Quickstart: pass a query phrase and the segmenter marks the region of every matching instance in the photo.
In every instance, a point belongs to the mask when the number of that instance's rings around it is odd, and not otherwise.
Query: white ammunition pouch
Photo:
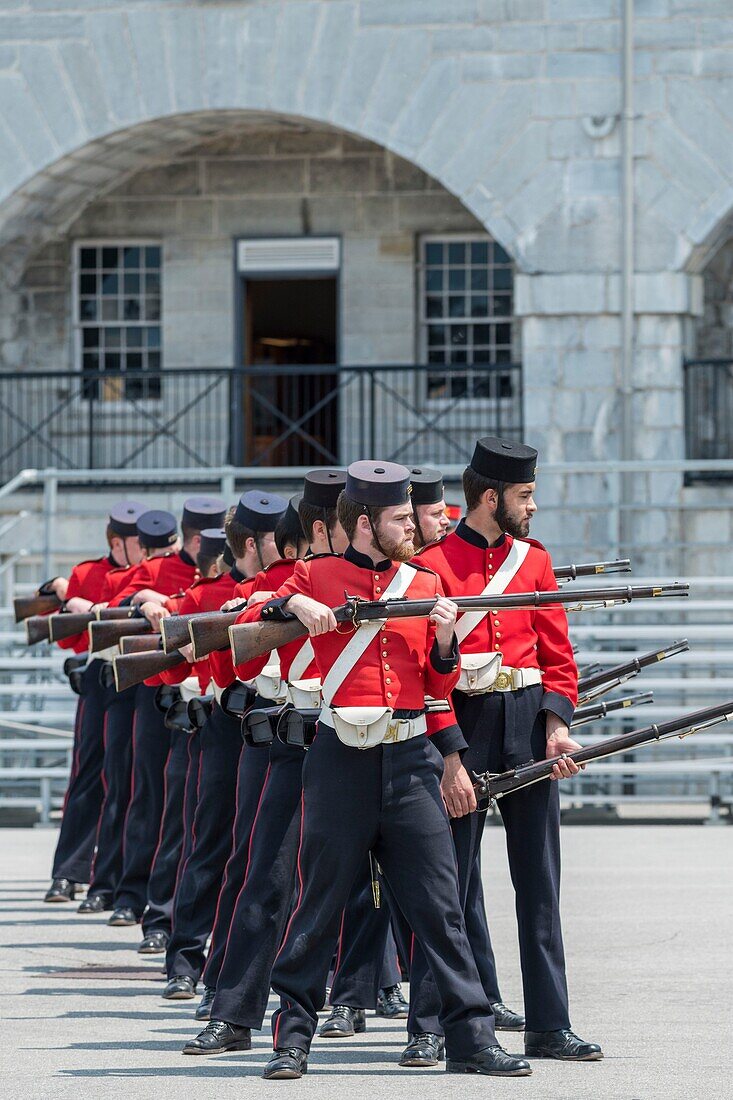
[[[284,702],[287,696],[287,686],[281,677],[280,664],[277,651],[273,651],[267,664],[255,679],[257,693],[263,698],[278,703]]]
[[[192,699],[201,697],[200,683],[197,676],[192,676],[186,678],[183,682],[178,685],[182,700],[187,703]]]
[[[311,678],[307,679],[291,680],[288,684],[288,698],[295,708],[300,710],[309,709],[317,709],[321,704],[321,698],[322,686],[320,678]]]
[[[405,741],[425,733],[427,729],[427,724],[424,714],[412,719],[394,719],[391,707],[352,707],[322,708],[321,717],[325,724],[332,725],[340,741],[346,746],[361,749],[368,749],[384,743],[393,743]]]
[[[483,694],[492,690],[502,665],[502,655],[499,651],[494,653],[478,653],[461,655],[461,663],[459,679],[456,688],[467,695]]]

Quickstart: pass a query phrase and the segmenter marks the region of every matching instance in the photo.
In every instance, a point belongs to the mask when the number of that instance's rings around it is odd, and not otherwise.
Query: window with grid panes
[[[159,245],[146,243],[97,244],[90,242],[77,244],[75,270],[77,313],[76,321],[79,331],[79,364],[83,372],[109,374],[109,378],[90,379],[84,388],[86,397],[110,401],[125,399],[158,399],[161,392],[160,377],[145,377],[161,368],[161,249]]]
[[[453,369],[449,372],[431,369],[427,377],[427,398],[434,399],[512,397],[512,374],[479,369],[482,364],[510,364],[513,360],[513,265],[510,257],[500,245],[488,237],[443,238],[425,237],[421,243],[421,313],[422,343],[425,359],[431,367],[450,364]]]

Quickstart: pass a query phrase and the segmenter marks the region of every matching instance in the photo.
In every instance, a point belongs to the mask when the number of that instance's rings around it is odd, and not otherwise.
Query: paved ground
[[[71,906],[48,906],[40,903],[56,832],[0,829],[0,903],[3,1041],[2,1095],[13,1100],[128,1097],[132,1100],[187,1095],[200,1100],[285,1091],[307,1098],[378,1098],[508,1097],[535,1100],[645,1100],[677,1098],[715,1100],[733,1095],[732,1012],[733,830],[689,826],[602,828],[581,826],[565,829],[563,902],[574,1025],[582,1036],[603,1042],[607,1057],[600,1063],[579,1066],[537,1061],[533,1078],[518,1081],[449,1077],[438,1071],[401,1070],[394,1064],[403,1038],[400,1027],[370,1017],[367,1033],[351,1041],[317,1041],[308,1077],[299,1083],[267,1083],[257,1080],[269,1046],[267,1033],[256,1036],[253,1052],[196,1060],[180,1056],[181,1043],[196,1031],[190,1001],[172,1005],[160,1000],[160,962],[136,955],[137,929],[109,929],[102,917],[78,918]],[[486,893],[494,917],[492,925],[507,1003],[521,1003],[510,887],[504,867],[502,832],[491,828],[485,840]],[[508,1049],[521,1051],[520,1036],[506,1036]]]

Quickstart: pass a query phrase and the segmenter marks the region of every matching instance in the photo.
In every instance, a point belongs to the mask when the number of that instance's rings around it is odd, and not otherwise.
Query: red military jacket
[[[214,651],[209,655],[209,665],[212,679],[219,689],[225,689],[235,681],[236,677],[231,650],[227,645],[226,649]],[[232,599],[241,598],[245,602],[251,593],[254,577],[238,581],[228,598]]]
[[[177,613],[183,615],[219,610],[223,603],[231,598],[237,583],[232,572],[228,571],[214,578],[200,578],[186,591],[178,603]],[[186,661],[172,669],[160,673],[161,682],[172,685],[181,683],[191,675],[198,677],[201,694],[205,693],[211,680],[210,662],[208,657],[191,664]]]
[[[262,592],[276,592],[293,574],[297,563],[297,559],[280,559],[258,573],[253,582],[251,594]],[[292,662],[304,643],[303,638],[281,647],[278,651],[282,679],[287,682]],[[269,656],[266,654],[254,660],[234,667],[237,677],[244,682],[250,681],[260,674],[268,662]],[[314,658],[300,678],[316,678],[319,672]],[[236,623],[254,620],[245,612],[237,617]],[[330,554],[319,556],[338,557]]]
[[[185,592],[198,577],[198,570],[194,562],[185,551],[178,551],[145,560],[137,567],[127,583],[118,593],[114,601],[116,605],[122,604],[143,589],[150,589],[169,597],[176,597]],[[157,686],[163,682],[159,674],[144,681],[148,686]]]
[[[334,695],[333,705],[390,706],[395,712],[424,711],[426,694],[444,699],[456,684],[459,673],[458,649],[447,659],[440,658],[435,641],[435,628],[428,618],[388,619]],[[331,607],[344,603],[344,591],[372,600],[380,599],[397,572],[398,564],[386,561],[375,564],[350,546],[342,558],[323,556],[297,562],[293,575],[277,592],[275,600],[261,607],[252,607],[243,617],[243,621],[256,621],[259,616],[275,618],[287,614],[286,600],[295,593],[301,593]],[[339,630],[312,638],[318,672],[322,680],[355,631],[342,623]],[[406,594],[407,598],[430,598],[444,593],[439,578],[430,570],[417,565],[415,577]]]
[[[112,568],[107,574],[104,580],[99,602],[111,606],[116,606],[118,593],[127,585],[140,565],[128,566]]]
[[[74,567],[70,576],[66,596],[67,601],[74,597],[80,597],[95,603],[101,602],[105,578],[116,566],[110,554],[101,558],[83,561]],[[72,649],[76,653],[86,652],[88,648],[88,631],[85,631],[56,643],[63,649]]]
[[[493,609],[460,644],[464,654],[502,652],[504,665],[517,668],[539,668],[543,673],[543,695],[541,708],[553,712],[569,725],[577,700],[577,669],[568,635],[567,615],[561,606],[526,611]],[[439,542],[427,547],[420,555],[420,562],[435,570],[442,582],[447,596],[456,597],[480,594],[506,557],[513,542],[512,536],[504,535],[493,546],[462,520],[456,530]],[[530,542],[530,549],[520,568],[506,588],[507,593],[558,589],[550,556],[542,545],[534,540],[524,540]]]
[[[119,591],[116,602],[123,602],[144,589],[150,589],[169,597],[181,594],[187,590],[198,577],[198,570],[195,563],[185,551],[171,552],[145,560],[136,569],[125,586]]]

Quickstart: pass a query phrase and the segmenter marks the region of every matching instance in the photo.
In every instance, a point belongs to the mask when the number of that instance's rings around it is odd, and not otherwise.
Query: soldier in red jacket
[[[425,696],[445,698],[459,678],[459,658],[454,632],[456,612],[433,571],[407,564],[414,553],[408,469],[393,463],[359,462],[349,467],[346,489],[339,502],[339,518],[350,542],[342,559],[321,558],[298,563],[292,577],[260,612],[263,619],[296,616],[308,628],[323,686],[324,708],[303,775],[303,830],[298,862],[301,891],[271,978],[282,1005],[273,1018],[274,1053],[264,1073],[266,1079],[299,1078],[304,1072],[338,932],[339,918],[357,870],[372,849],[401,909],[425,948],[441,998],[441,1017],[447,1036],[450,1071],[516,1076],[531,1073],[528,1062],[508,1056],[496,1043],[492,1013],[473,960],[460,907],[450,831],[439,788],[443,760],[431,739],[426,737]],[[352,629],[338,628],[332,609],[343,602],[344,590],[367,599],[438,597],[429,619],[392,619]],[[428,849],[430,860],[415,860],[415,852]],[[333,821],[339,821],[338,843],[334,843]]]
[[[102,660],[95,658],[87,662],[81,678],[81,693],[77,709],[72,770],[65,798],[62,822],[52,868],[52,884],[43,899],[47,902],[66,902],[74,899],[75,884],[89,882],[97,828],[104,792],[102,772],[104,755],[105,713],[112,694],[111,689],[100,682]],[[116,505],[109,514],[106,534],[109,550],[106,556],[79,563],[72,571],[67,584],[60,586],[55,582],[48,582],[55,591],[65,591],[65,610],[82,614],[99,602],[105,578],[111,570],[139,560],[142,554],[137,537],[136,520],[144,509],[143,505],[130,501]],[[86,653],[89,636],[84,632],[58,643],[63,648],[71,649],[77,654]]]
[[[237,683],[230,649],[209,654],[209,668],[216,701],[201,735],[200,777],[192,850],[181,871],[175,899],[172,936],[165,955],[168,980],[162,996],[169,1000],[193,999],[204,965],[206,941],[212,932],[212,947],[204,976],[205,986],[216,986],[206,975],[217,968],[225,945],[231,915],[244,873],[250,832],[267,766],[267,756],[242,745],[241,717],[224,711],[225,692]],[[227,517],[225,528],[234,563],[228,582],[217,584],[218,606],[247,601],[255,575],[279,556],[273,533],[288,504],[283,497],[260,490],[250,490],[242,495],[232,515]],[[203,1010],[207,1017],[210,1000],[204,993]],[[215,609],[202,600],[201,610]],[[221,940],[223,949],[218,953],[215,946]]]
[[[105,716],[103,779],[105,792],[96,835],[96,847],[87,897],[79,905],[77,912],[83,915],[97,914],[112,908],[115,892],[122,874],[124,825],[131,794],[133,725],[137,687],[131,687],[119,693],[115,691],[112,661],[108,659],[103,662],[99,678],[110,686],[111,695]],[[148,575],[151,559],[165,556],[171,552],[167,541],[158,547],[147,546],[140,551],[145,557],[138,563],[111,570],[105,577],[99,601],[101,606],[118,606],[126,590],[143,569]]]
[[[170,731],[170,747],[164,773],[165,802],[156,851],[154,855],[147,887],[147,904],[141,920],[143,938],[138,948],[140,954],[164,953],[171,933],[174,898],[180,862],[191,831],[194,815],[199,766],[200,730],[190,726],[186,703],[205,694],[209,681],[207,661],[191,666],[187,661],[177,668],[160,674],[161,681],[173,689],[172,702],[166,711],[164,722]],[[206,588],[216,588],[219,577],[219,565],[225,545],[224,528],[202,530],[196,560],[199,577],[182,597],[171,597],[164,606],[172,613],[186,614],[198,608],[196,595]]]
[[[160,678],[136,686],[133,737],[132,792],[125,819],[122,875],[117,885],[109,925],[120,926],[135,924],[140,920],[146,905],[147,885],[158,836],[164,805],[164,770],[170,746],[170,731],[165,727],[163,715],[155,704],[156,693],[161,684]],[[195,558],[200,546],[200,534],[203,529],[223,523],[226,507],[219,498],[194,497],[185,501],[182,516],[183,546],[161,556],[148,559],[117,597],[119,603],[135,606],[152,605],[153,617],[167,615],[166,599],[183,593],[198,576]],[[175,516],[167,512],[149,511],[137,520],[141,541],[145,547],[158,548],[179,546]]]
[[[234,908],[215,989],[208,986],[211,1020],[207,1027],[184,1047],[184,1054],[212,1054],[251,1048],[251,1029],[262,1028],[270,991],[270,972],[292,904],[300,827],[304,746],[275,737],[269,745],[250,746],[245,750],[269,755],[269,766],[248,851],[246,871]],[[291,576],[306,543],[311,557],[327,557],[333,562],[347,543],[337,518],[336,503],[345,482],[345,471],[319,470],[306,474],[302,498],[294,500],[274,533],[282,559],[257,575],[252,586],[252,595],[269,594]],[[295,707],[311,704],[321,696],[311,641],[301,639],[279,650],[279,674]],[[269,659],[265,657],[235,668],[238,677],[246,682],[261,675]]]
[[[577,773],[577,765],[562,756],[580,747],[568,735],[577,697],[577,673],[564,609],[560,606],[524,611],[469,612],[460,617],[455,629],[461,645],[462,673],[453,695],[454,709],[468,748],[447,755],[441,789],[452,821],[463,905],[479,853],[486,811],[477,811],[470,771],[502,771],[534,759],[557,758],[553,776],[558,779]],[[572,1060],[593,1060],[603,1056],[599,1046],[581,1041],[570,1029],[567,989],[559,907],[560,862],[558,785],[540,783],[501,801],[500,809],[506,830],[509,861],[515,889],[526,1018],[525,1054]],[[536,506],[533,498],[537,452],[531,447],[495,438],[479,439],[463,480],[468,514],[453,533],[421,555],[420,560],[437,572],[449,596],[555,589],[557,585],[550,556],[541,544],[527,538]],[[424,953],[417,946],[413,956],[409,1033],[419,1036],[426,1065],[439,1049],[438,994]]]

